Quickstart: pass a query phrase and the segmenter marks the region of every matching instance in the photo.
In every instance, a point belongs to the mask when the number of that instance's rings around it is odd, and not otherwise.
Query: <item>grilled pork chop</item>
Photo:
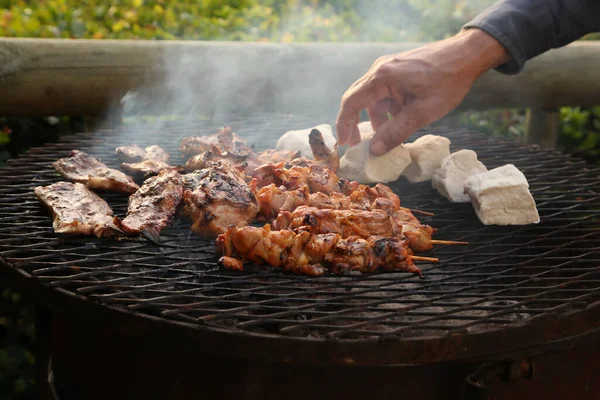
[[[253,192],[246,183],[241,172],[224,163],[216,163],[212,166],[183,176],[184,191],[183,196],[183,214],[191,218],[193,222],[191,229],[200,235],[207,237],[214,237],[223,232],[231,225],[240,227],[247,225],[253,221],[257,214],[259,209],[257,200]]]
[[[87,235],[92,234],[98,237],[112,237],[121,233],[120,227],[120,220],[115,216],[109,206],[103,199],[80,183],[74,183],[61,181],[44,187],[38,186],[33,190],[39,201],[51,211],[53,218],[53,228],[56,233]]]
[[[181,175],[174,171],[168,170],[164,170],[157,176],[151,177],[144,182],[140,189],[129,198],[128,210],[126,218],[122,222],[122,228],[124,232],[132,234],[140,234],[143,230],[153,241],[158,242],[160,231],[167,226],[175,214],[183,196],[183,184]]]
[[[77,150],[73,150],[69,157],[60,159],[52,163],[53,167],[64,177],[72,181],[84,184],[90,189],[94,189],[132,194],[140,188],[131,177],[122,172],[107,166],[99,160],[84,152]]]

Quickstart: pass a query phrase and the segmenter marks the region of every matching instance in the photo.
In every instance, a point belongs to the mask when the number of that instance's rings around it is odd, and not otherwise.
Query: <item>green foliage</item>
[[[560,114],[562,123],[559,138],[559,145],[564,151],[583,158],[592,163],[600,164],[600,106],[588,108],[575,107],[571,108],[565,107],[560,109]]]

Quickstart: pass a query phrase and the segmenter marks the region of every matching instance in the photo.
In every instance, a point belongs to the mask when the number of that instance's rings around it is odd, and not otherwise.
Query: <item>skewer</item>
[[[434,213],[419,210],[408,208],[404,208],[407,210],[413,213],[415,213],[427,216],[434,216]]]
[[[414,255],[409,257],[413,260],[431,262],[436,263],[440,260],[437,258],[430,257],[414,256]]]
[[[435,244],[442,245],[467,245],[470,243],[468,242],[456,241],[438,240],[431,240],[431,243],[435,245]]]

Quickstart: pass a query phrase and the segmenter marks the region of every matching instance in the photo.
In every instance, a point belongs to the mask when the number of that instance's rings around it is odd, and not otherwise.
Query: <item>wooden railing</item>
[[[152,113],[173,112],[178,107],[193,106],[193,111],[207,114],[240,111],[316,112],[329,113],[334,121],[342,94],[379,56],[416,48],[419,44],[359,43],[336,43],[284,44],[228,42],[5,39],[0,39],[0,115],[44,116],[49,115],[97,116],[118,110],[123,96],[130,90],[137,90],[139,97],[149,104],[155,101],[155,107],[148,108]],[[579,42],[548,52],[530,61],[520,75],[506,76],[494,71],[487,72],[477,81],[458,109],[529,108],[528,141],[547,147],[554,146],[558,129],[558,108],[562,106],[588,106],[600,104],[600,42]]]

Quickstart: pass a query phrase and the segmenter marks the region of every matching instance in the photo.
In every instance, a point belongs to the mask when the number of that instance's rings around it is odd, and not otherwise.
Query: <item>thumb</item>
[[[376,132],[371,141],[370,148],[372,154],[376,156],[382,155],[401,144],[417,130],[421,128],[426,124],[425,120],[422,116],[422,109],[413,103],[405,107],[401,112],[397,113],[394,117],[383,124]]]

